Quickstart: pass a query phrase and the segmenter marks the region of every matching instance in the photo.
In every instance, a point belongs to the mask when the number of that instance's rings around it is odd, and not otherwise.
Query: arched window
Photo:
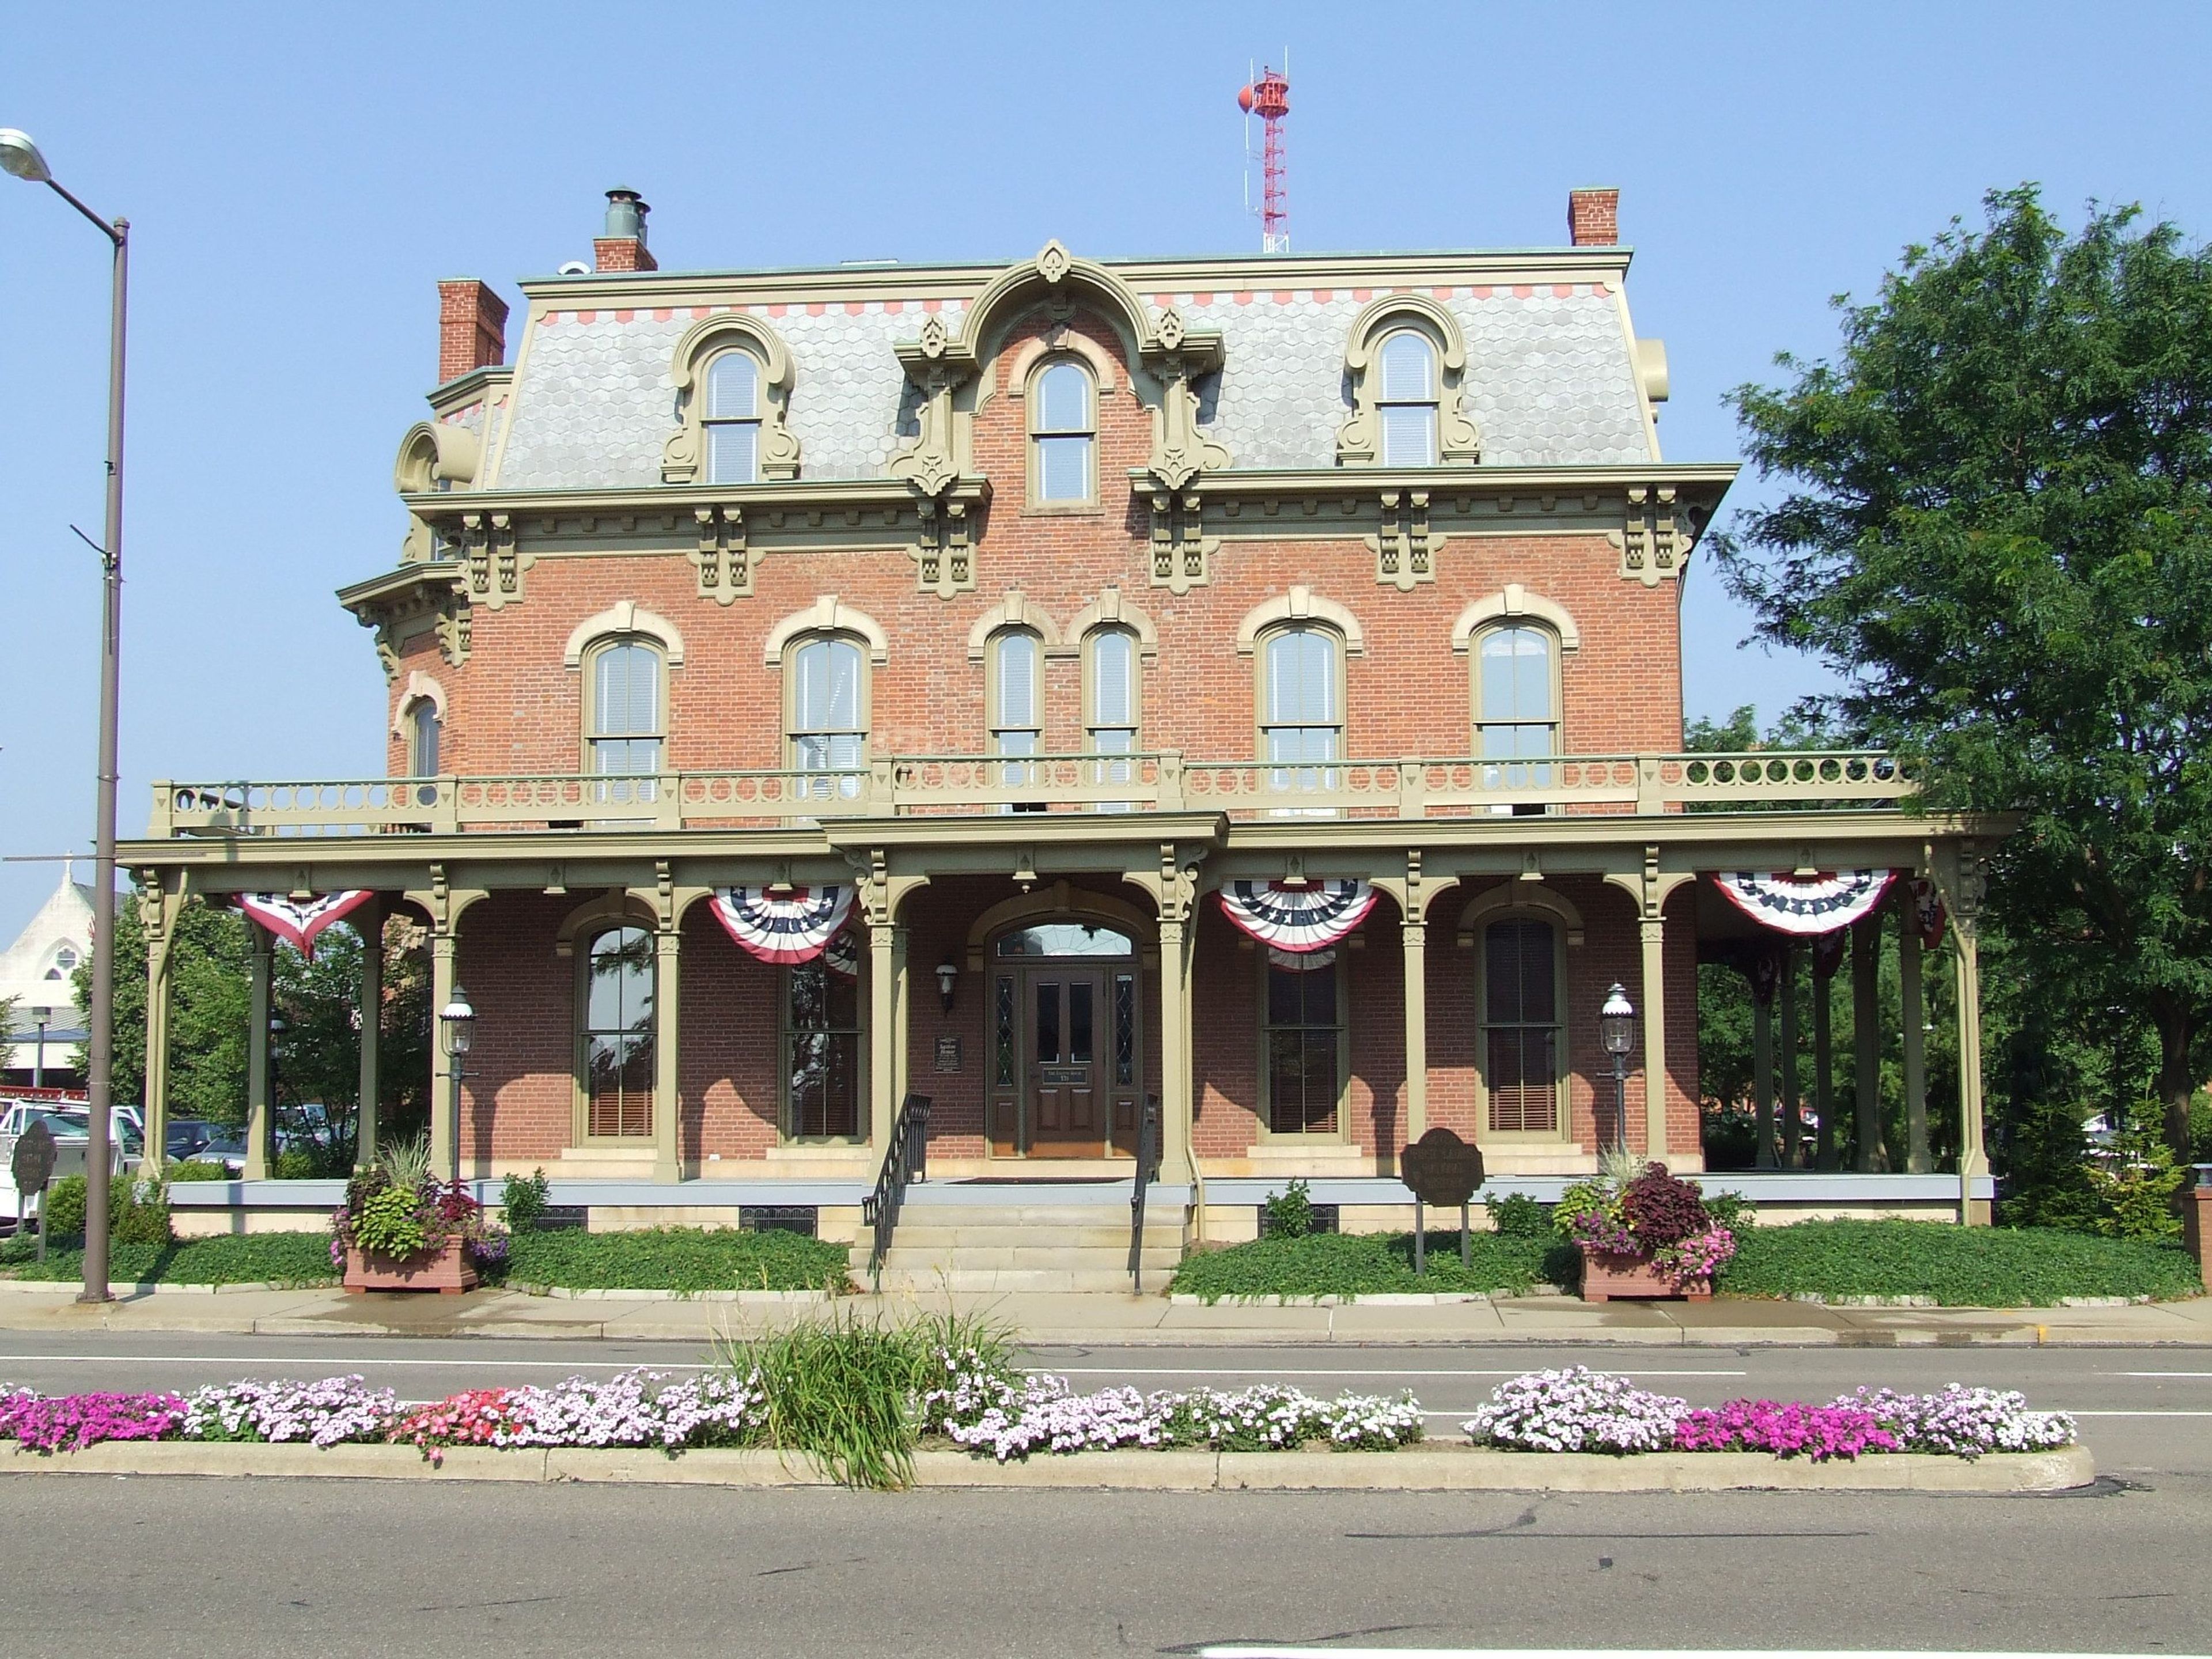
[[[652,1135],[655,1068],[654,1035],[655,956],[653,936],[641,926],[623,925],[603,930],[592,939],[585,961],[579,1039],[584,1136],[588,1139],[647,1138]]]
[[[1104,627],[1092,629],[1084,639],[1086,746],[1091,753],[1104,756],[1127,756],[1138,750],[1139,732],[1139,696],[1137,673],[1139,643],[1135,634],[1123,627]],[[1133,763],[1127,760],[1102,761],[1097,769],[1099,782],[1126,782],[1133,776]],[[1127,803],[1103,805],[1102,811],[1127,811]]]
[[[1342,739],[1341,638],[1331,629],[1298,623],[1267,634],[1261,644],[1261,678],[1260,720],[1263,758],[1278,765],[1269,775],[1268,788],[1274,792],[1330,790],[1337,786],[1337,772],[1310,764],[1340,759]]]
[[[1379,392],[1376,404],[1381,423],[1381,464],[1386,466],[1427,466],[1437,464],[1437,380],[1434,346],[1425,334],[1412,329],[1400,329],[1385,337],[1378,352]]]
[[[862,1139],[860,1010],[858,978],[833,968],[825,956],[787,969],[786,1018],[784,1022],[785,1135],[793,1140]]]
[[[859,643],[842,635],[817,635],[799,639],[790,647],[787,660],[787,731],[790,767],[796,771],[832,775],[805,779],[804,792],[823,799],[834,793],[854,797],[859,793],[860,773],[866,764],[867,693],[864,654]]]
[[[1559,1134],[1562,1124],[1560,1101],[1565,1044],[1560,1013],[1559,933],[1552,921],[1522,913],[1492,921],[1482,933],[1482,1079],[1488,1104],[1488,1127],[1492,1133]]]
[[[1084,504],[1095,499],[1096,387],[1087,368],[1071,358],[1048,359],[1031,379],[1027,398],[1031,452],[1030,499],[1032,503],[1055,505]]]
[[[436,703],[428,696],[418,697],[410,709],[408,724],[410,772],[415,777],[436,777],[441,771],[441,722]]]
[[[1042,642],[1037,635],[1024,629],[1003,629],[990,637],[986,691],[992,753],[1003,756],[1026,757],[1041,753],[1042,729]],[[1012,765],[1002,769],[1002,781],[1011,787],[1030,783],[1033,769]],[[1042,811],[1043,803],[1018,803],[1008,811]]]
[[[1548,628],[1517,623],[1490,629],[1479,635],[1474,652],[1476,750],[1486,761],[1498,762],[1547,757],[1559,753],[1559,639]],[[1544,787],[1550,783],[1552,769],[1540,766],[1504,766],[1488,769],[1487,782],[1509,789]],[[1522,804],[1513,810],[1529,814],[1543,811],[1541,805]]]
[[[1342,964],[1338,950],[1332,949],[1302,956],[1270,951],[1266,955],[1263,1020],[1267,1126],[1270,1135],[1336,1135],[1340,1129],[1339,1107],[1345,1079],[1344,1055],[1346,1028]]]
[[[665,733],[663,656],[653,646],[632,639],[616,639],[605,643],[591,656],[589,671],[592,696],[587,724],[588,771],[603,777],[650,776],[661,769]],[[644,801],[655,798],[653,783],[598,785],[598,799],[603,802]]]
[[[716,483],[752,483],[759,477],[759,441],[761,428],[761,375],[759,362],[744,349],[730,349],[713,357],[707,369],[703,421],[706,445],[706,482]]]

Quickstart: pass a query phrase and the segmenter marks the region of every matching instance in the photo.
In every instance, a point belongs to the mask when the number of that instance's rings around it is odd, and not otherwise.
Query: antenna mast
[[[1261,216],[1264,254],[1286,254],[1290,252],[1285,160],[1283,126],[1289,110],[1287,74],[1264,67],[1259,77],[1240,90],[1237,102],[1247,115],[1259,115],[1263,124]]]

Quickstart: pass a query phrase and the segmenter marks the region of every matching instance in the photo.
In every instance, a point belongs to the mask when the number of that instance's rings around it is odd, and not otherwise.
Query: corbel
[[[972,544],[972,526],[966,501],[922,495],[917,501],[918,538],[908,550],[917,568],[917,591],[933,592],[940,599],[949,600],[959,592],[973,591],[975,585]]]
[[[1607,533],[1620,556],[1619,574],[1622,580],[1636,580],[1647,587],[1656,587],[1661,580],[1678,579],[1692,540],[1678,512],[1678,492],[1673,486],[1632,486],[1627,488],[1623,531]]]
[[[1423,489],[1403,491],[1387,489],[1380,493],[1381,523],[1378,532],[1363,538],[1376,557],[1376,580],[1379,585],[1393,586],[1403,592],[1435,580],[1435,555],[1446,538],[1431,529],[1430,491]]]
[[[726,607],[740,597],[750,597],[753,591],[753,574],[743,507],[734,505],[696,507],[693,513],[697,544],[689,556],[696,568],[699,594]]]
[[[1218,549],[1219,537],[1206,533],[1202,495],[1195,489],[1155,488],[1150,494],[1152,553],[1152,586],[1165,587],[1176,596],[1210,583],[1212,555]]]

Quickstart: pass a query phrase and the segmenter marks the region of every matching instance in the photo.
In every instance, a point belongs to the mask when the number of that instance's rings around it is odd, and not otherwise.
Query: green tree
[[[2212,702],[2212,261],[2166,223],[2139,229],[2136,210],[2091,210],[2080,234],[2069,237],[2026,186],[1990,195],[1984,230],[1954,225],[1930,246],[1911,247],[1870,306],[1838,299],[1843,341],[1836,362],[1778,361],[1790,384],[1738,388],[1733,398],[1753,460],[1791,488],[1718,542],[1726,577],[1767,639],[1817,653],[1842,676],[1844,689],[1813,708],[1857,738],[1926,756],[1929,807],[2018,812],[2022,830],[1996,852],[1990,896],[1993,921],[2015,940],[2033,942],[2022,966],[2052,991],[2027,1000],[2071,1009],[2140,1008],[2157,1034],[2156,1084],[2167,1141],[2185,1156],[2195,1043],[2212,1018],[2212,771],[2203,757]]]

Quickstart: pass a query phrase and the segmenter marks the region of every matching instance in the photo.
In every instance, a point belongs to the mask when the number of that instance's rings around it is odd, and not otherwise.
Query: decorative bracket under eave
[[[1429,490],[1385,490],[1380,494],[1381,521],[1379,532],[1363,538],[1376,559],[1376,582],[1408,592],[1418,585],[1435,581],[1435,556],[1448,538],[1431,530]]]
[[[1203,498],[1195,488],[1179,491],[1155,488],[1151,493],[1151,580],[1153,586],[1164,586],[1177,596],[1211,582],[1211,558],[1219,545],[1220,538],[1206,533]]]
[[[695,507],[693,515],[697,534],[696,546],[689,556],[698,573],[698,593],[725,606],[753,592],[754,556],[749,547],[743,508],[735,505]]]
[[[1654,588],[1663,580],[1678,580],[1696,540],[1698,526],[1672,485],[1634,486],[1626,489],[1625,529],[1607,536],[1620,555],[1620,578],[1636,580]]]

